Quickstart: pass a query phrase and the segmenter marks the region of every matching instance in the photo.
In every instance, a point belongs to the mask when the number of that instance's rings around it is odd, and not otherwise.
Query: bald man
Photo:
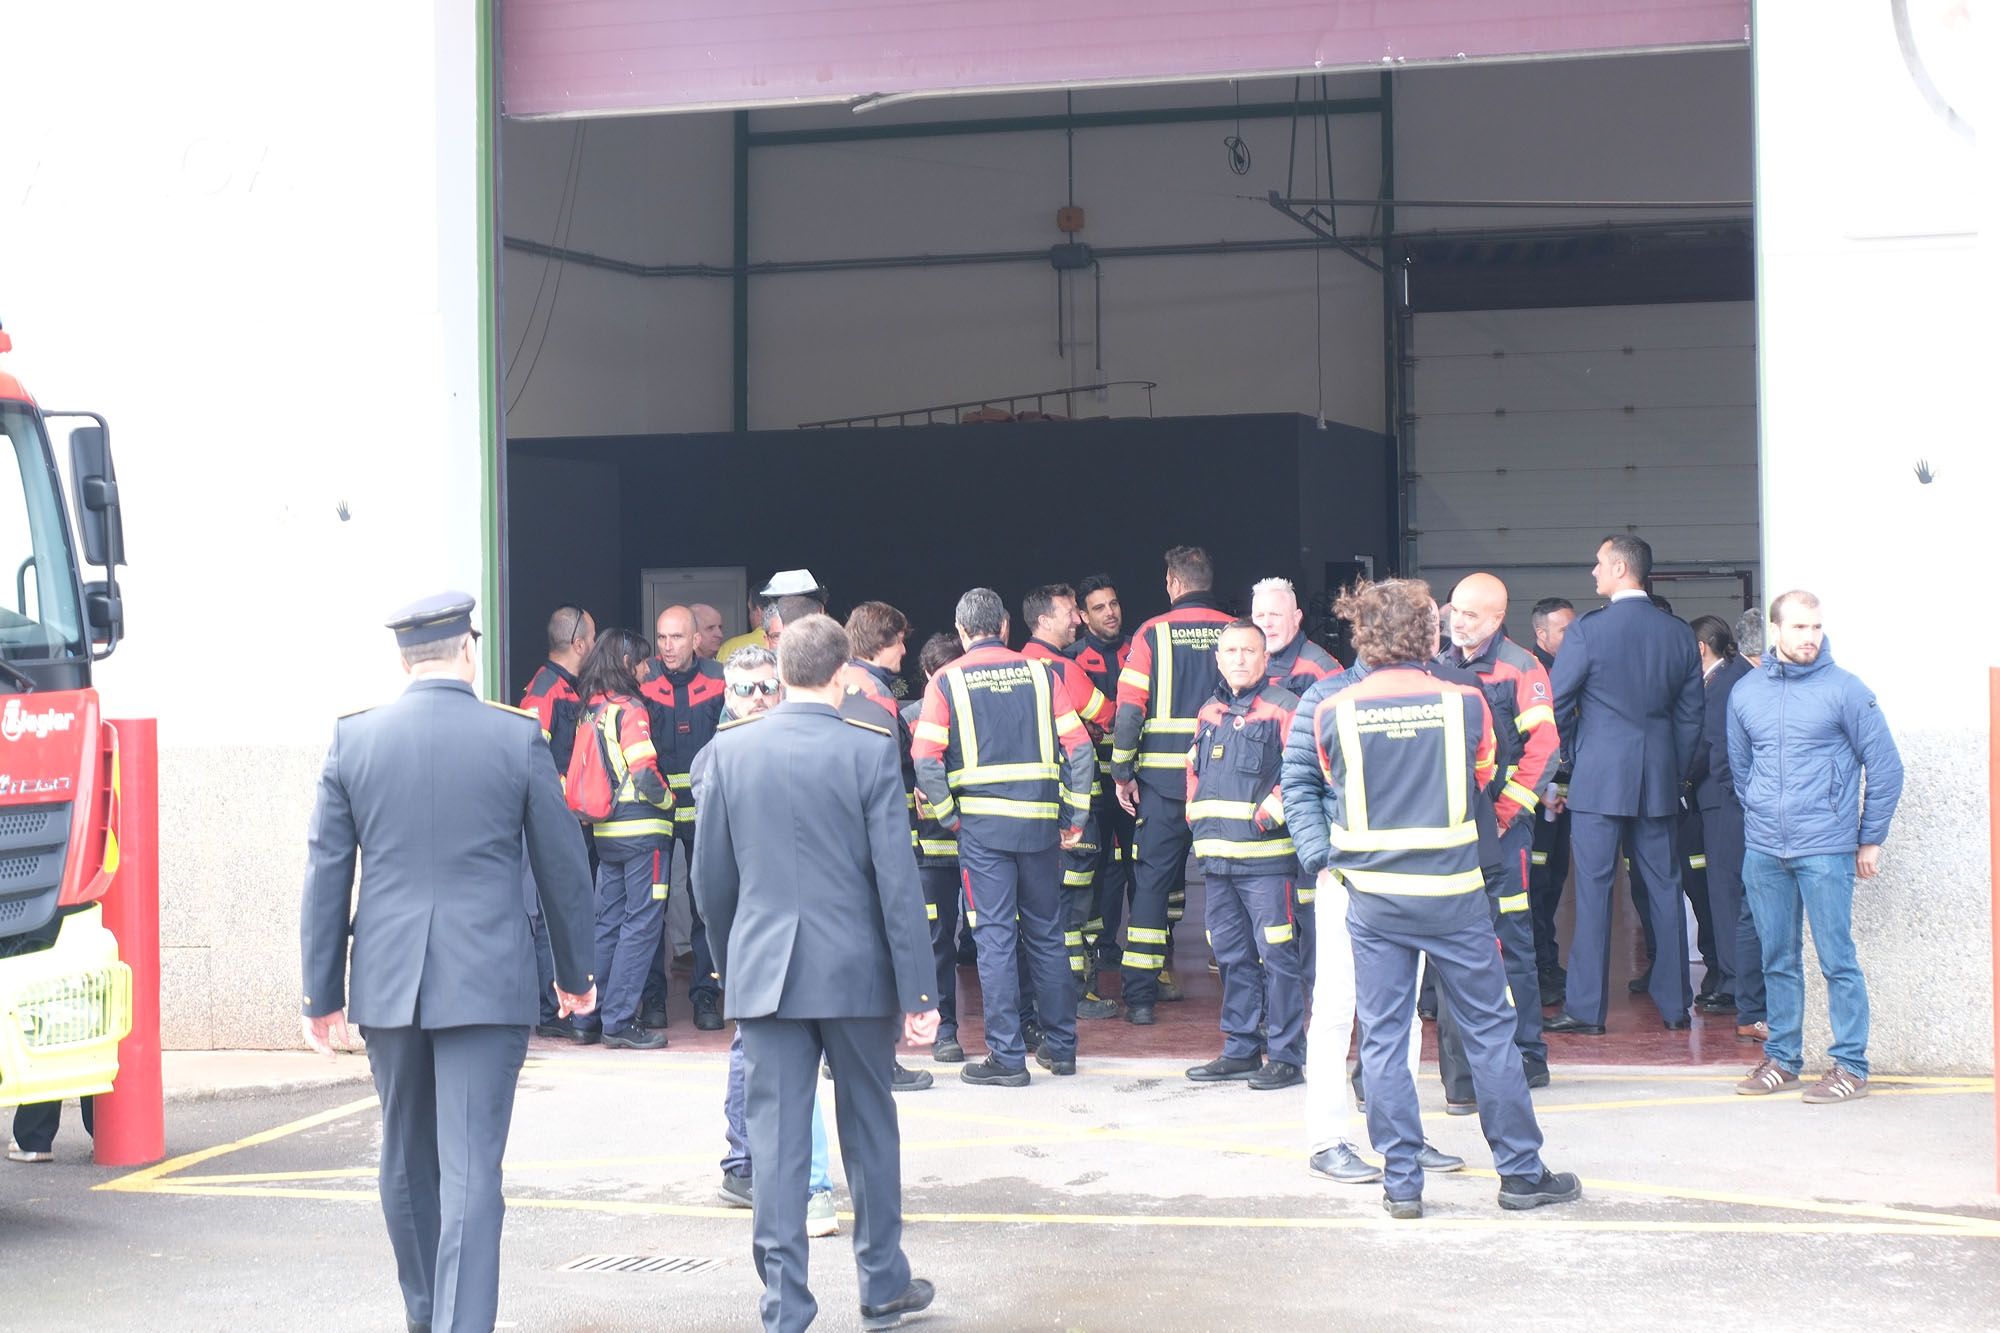
[[[706,603],[695,603],[689,609],[694,621],[696,655],[705,660],[718,660],[720,648],[725,637],[722,615],[718,609]]]
[[[722,714],[726,690],[722,665],[699,655],[696,613],[689,607],[677,605],[664,608],[656,618],[655,654],[640,667],[639,678],[648,707],[659,768],[674,791],[675,836],[690,867],[693,863],[696,810],[689,776],[695,755],[711,740]],[[720,995],[706,933],[691,894],[686,894],[692,955],[688,990],[697,1030],[718,1030],[722,1025]],[[644,993],[639,1020],[645,1026],[666,1027],[669,960],[664,936]],[[669,867],[663,866],[655,883],[667,883]]]
[[[1487,792],[1493,799],[1501,852],[1499,867],[1487,869],[1487,894],[1515,1008],[1516,1043],[1530,1087],[1546,1086],[1549,1078],[1528,892],[1529,865],[1541,792],[1556,763],[1559,740],[1548,674],[1537,657],[1508,638],[1503,627],[1508,607],[1508,589],[1497,576],[1482,572],[1468,575],[1454,588],[1449,613],[1450,646],[1440,653],[1440,659],[1476,674],[1492,715],[1496,744],[1497,773]]]

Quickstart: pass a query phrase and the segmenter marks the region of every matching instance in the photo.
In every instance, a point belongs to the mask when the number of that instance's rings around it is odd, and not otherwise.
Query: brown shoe
[[[1769,1027],[1766,1021],[1759,1020],[1748,1024],[1736,1026],[1736,1035],[1738,1039],[1755,1041],[1761,1043],[1769,1040]]]
[[[1801,1100],[1813,1104],[1829,1104],[1855,1100],[1868,1095],[1868,1081],[1836,1064],[1811,1088],[1804,1093]]]
[[[1758,1096],[1767,1095],[1798,1084],[1800,1080],[1796,1073],[1787,1070],[1767,1057],[1743,1080],[1736,1085],[1736,1092],[1741,1095]]]

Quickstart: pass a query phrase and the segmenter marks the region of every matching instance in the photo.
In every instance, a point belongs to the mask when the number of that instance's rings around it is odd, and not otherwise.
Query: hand
[[[305,1042],[312,1050],[329,1057],[335,1056],[338,1050],[352,1052],[355,1048],[343,1009],[322,1016],[301,1018]]]
[[[1083,830],[1081,826],[1070,826],[1063,829],[1059,835],[1059,846],[1066,851],[1073,848],[1082,842]]]
[[[1544,798],[1544,808],[1553,815],[1560,815],[1566,807],[1566,797],[1552,791]]]
[[[1858,877],[1864,880],[1874,878],[1879,874],[1883,847],[1878,844],[1859,846],[1856,855],[1856,872]]]
[[[596,986],[592,985],[588,991],[581,995],[572,994],[562,991],[559,987],[553,988],[558,1002],[559,1017],[566,1018],[575,1015],[588,1015],[595,1011],[598,999]]]
[[[1338,885],[1338,881],[1334,871],[1330,868],[1323,868],[1316,874],[1315,883],[1317,891],[1321,893],[1331,893]]]
[[[914,1046],[928,1045],[935,1041],[940,1018],[938,1009],[905,1014],[904,1039],[907,1044]]]
[[[1138,787],[1136,779],[1115,782],[1117,800],[1127,813],[1136,815],[1138,800]]]

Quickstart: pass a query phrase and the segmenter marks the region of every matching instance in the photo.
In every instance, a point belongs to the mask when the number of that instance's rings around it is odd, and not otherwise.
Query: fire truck
[[[105,420],[96,413],[42,410],[14,375],[0,368],[0,433],[11,450],[0,470],[0,580],[11,570],[11,590],[0,582],[0,1107],[110,1091],[117,1068],[118,1043],[132,1027],[132,979],[98,905],[118,870],[121,825],[119,747],[116,728],[102,718],[91,671],[118,646],[124,627],[116,570],[123,562],[122,524]],[[77,526],[72,532],[58,461],[48,434],[50,422],[66,423]],[[12,351],[11,336],[0,330],[0,354]],[[85,581],[86,564],[103,577]]]

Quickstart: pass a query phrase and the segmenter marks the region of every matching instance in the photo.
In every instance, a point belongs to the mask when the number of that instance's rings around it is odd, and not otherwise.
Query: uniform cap
[[[399,647],[407,648],[473,633],[471,615],[476,603],[471,595],[454,591],[445,591],[413,602],[397,610],[385,623],[394,632]]]
[[[811,595],[820,591],[820,584],[807,568],[777,572],[760,591],[760,596],[773,598],[791,595]]]

